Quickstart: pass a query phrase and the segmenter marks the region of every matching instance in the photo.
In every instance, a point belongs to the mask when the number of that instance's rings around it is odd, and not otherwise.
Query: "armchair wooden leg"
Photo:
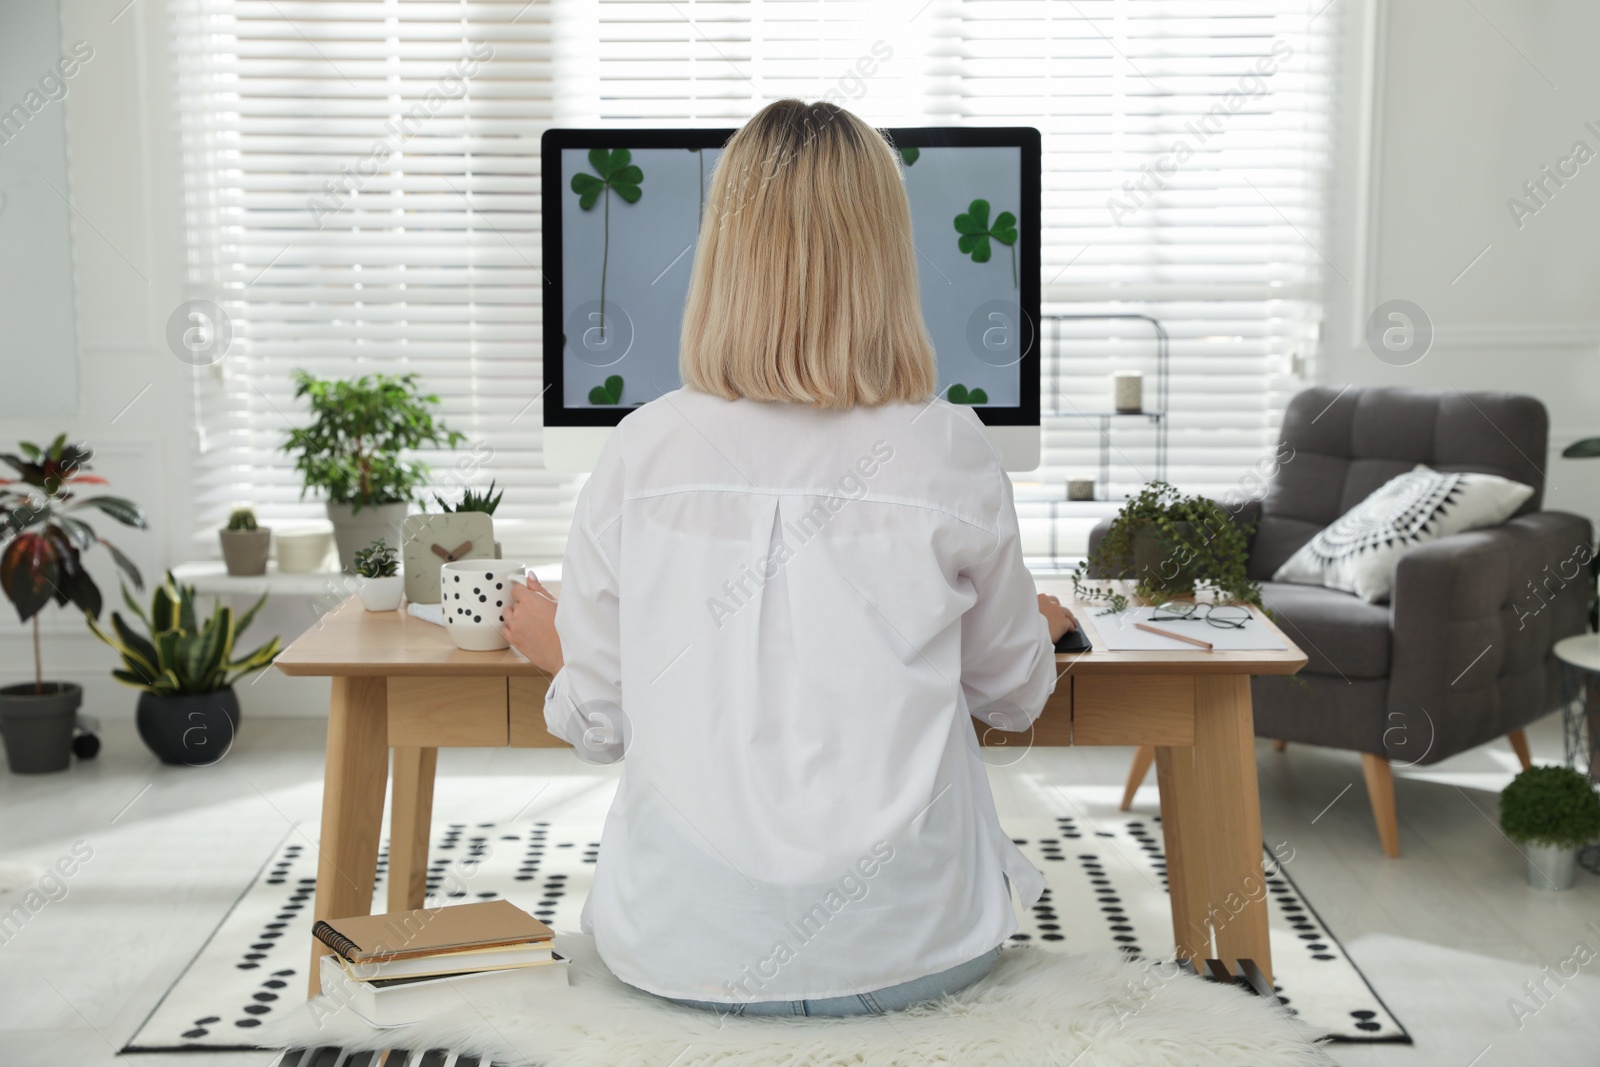
[[[1136,749],[1120,807],[1121,811],[1129,811],[1135,795],[1143,782],[1155,757],[1155,748],[1151,746],[1140,746]]]
[[[1280,753],[1285,751],[1287,747],[1287,741],[1283,739],[1278,739],[1274,741],[1274,751]]]
[[[1518,729],[1506,734],[1507,738],[1515,752],[1524,770],[1528,769],[1532,766],[1531,757],[1525,730]]]
[[[1367,789],[1379,837],[1386,856],[1396,859],[1400,854],[1397,821],[1391,765],[1386,757],[1363,752],[1361,756]]]

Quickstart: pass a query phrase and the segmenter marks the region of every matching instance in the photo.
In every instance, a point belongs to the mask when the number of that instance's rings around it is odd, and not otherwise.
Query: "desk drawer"
[[[519,677],[509,678],[509,742],[512,747],[563,747],[568,743],[549,733],[545,725],[543,710],[544,699],[550,680],[545,676]]]
[[[1016,733],[1003,732],[986,725],[979,716],[973,716],[973,723],[980,745],[991,747],[1012,747],[1024,752],[1034,746],[1066,746],[1072,744],[1072,719],[1073,697],[1072,686],[1063,680],[1049,697],[1040,716],[1029,730]],[[999,756],[985,756],[986,761],[994,765],[1008,765],[1016,761]]]
[[[397,676],[388,678],[388,742],[391,747],[502,747],[508,744],[508,679],[504,677],[424,677]]]
[[[1119,745],[1193,746],[1195,735],[1195,678],[1182,675],[1088,675],[1072,678],[1072,743],[1076,745]]]

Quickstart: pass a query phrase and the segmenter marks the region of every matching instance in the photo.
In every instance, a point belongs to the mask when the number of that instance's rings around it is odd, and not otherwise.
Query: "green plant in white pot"
[[[64,433],[45,447],[22,441],[19,454],[0,454],[17,476],[0,482],[0,586],[23,622],[32,622],[34,681],[0,688],[0,733],[4,738],[8,765],[14,773],[42,773],[65,770],[70,762],[74,728],[83,693],[79,684],[44,680],[39,615],[53,600],[60,606],[72,604],[91,619],[98,617],[103,602],[98,588],[83,564],[82,554],[97,544],[104,545],[117,567],[138,587],[143,583],[136,565],[83,520],[84,513],[94,509],[129,527],[145,529],[144,511],[126,499],[104,495],[80,496],[83,487],[106,484],[104,479],[87,473],[92,453],[86,446],[69,444]]]
[[[399,607],[403,590],[403,580],[399,573],[399,565],[396,550],[379,538],[366,548],[357,551],[354,557],[356,573],[359,577],[358,594],[365,608],[370,611],[393,611]]]
[[[228,575],[236,576],[258,576],[266,572],[271,543],[271,529],[258,526],[255,514],[249,507],[232,510],[226,527],[218,532],[220,545]]]
[[[202,619],[196,609],[194,588],[177,584],[169,572],[153,593],[148,612],[123,589],[124,605],[143,626],[142,634],[114,611],[109,632],[92,619],[88,622],[93,633],[120,654],[123,665],[111,673],[118,681],[141,690],[135,719],[141,737],[154,754],[167,764],[199,766],[216,762],[226,754],[237,735],[241,712],[234,684],[242,678],[270,666],[280,649],[277,636],[249,653],[235,656],[234,642],[247,629],[266,600],[266,594],[236,620],[232,608],[217,604],[210,616]]]
[[[434,413],[439,397],[421,392],[418,375],[369,375],[347,380],[323,380],[301,371],[296,376],[296,398],[306,397],[313,420],[309,426],[292,430],[282,450],[295,455],[295,468],[303,479],[302,494],[321,490],[332,522],[342,570],[353,571],[355,552],[380,537],[398,544],[408,505],[427,481],[428,466],[405,455],[421,448],[455,446],[464,438],[437,419]]]
[[[1600,795],[1586,776],[1567,766],[1535,766],[1522,771],[1500,795],[1500,826],[1510,839],[1519,842],[1526,858],[1528,884],[1540,889],[1567,889],[1573,885],[1577,849],[1600,836]]]

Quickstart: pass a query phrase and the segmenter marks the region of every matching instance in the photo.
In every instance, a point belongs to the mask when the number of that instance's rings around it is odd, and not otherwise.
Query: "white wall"
[[[1600,219],[1600,133],[1584,128],[1589,120],[1600,130],[1600,69],[1589,52],[1600,35],[1600,6],[1579,0],[1337,0],[1348,30],[1343,127],[1338,157],[1333,243],[1327,254],[1349,282],[1331,274],[1323,342],[1313,374],[1321,382],[1516,391],[1539,397],[1551,412],[1551,446],[1546,505],[1600,518],[1600,460],[1563,460],[1558,452],[1576,438],[1600,435]],[[1420,362],[1400,368],[1382,362],[1364,344],[1364,319],[1380,302],[1400,298],[1421,306],[1437,330],[1434,345]],[[1553,167],[1581,139],[1597,155],[1519,227],[1506,205],[1547,163]],[[1374,75],[1363,92],[1363,69]]]
[[[192,375],[201,373],[174,357],[165,344],[166,319],[187,294],[183,291],[182,206],[167,71],[167,12],[163,0],[140,0],[127,8],[94,0],[61,0],[61,52],[83,40],[94,52],[68,84],[65,106],[78,334],[77,383],[63,385],[72,417],[53,414],[0,419],[0,446],[9,451],[18,438],[43,442],[63,431],[94,446],[93,471],[112,481],[108,491],[141,502],[151,519],[149,532],[131,531],[104,517],[90,520],[99,533],[129,552],[149,579],[195,555],[190,497],[194,435]],[[131,716],[136,694],[109,679],[114,655],[88,634],[77,612],[51,608],[44,613],[44,656],[46,677],[81,682],[87,690],[84,712],[105,717]],[[313,680],[290,680],[272,672],[240,694],[245,714],[317,713],[326,708],[327,684]],[[0,685],[32,678],[31,639],[8,605],[0,606]],[[274,604],[245,636],[248,647],[274,632],[290,635],[312,621],[308,603]],[[86,557],[109,603],[116,603],[117,579],[103,548]],[[0,37],[20,8],[52,7],[50,0],[0,6]],[[0,213],[0,242],[24,240]],[[32,356],[7,344],[3,358],[7,366]],[[28,409],[46,412],[48,398],[38,398]],[[44,70],[56,57],[42,55],[34,65]]]

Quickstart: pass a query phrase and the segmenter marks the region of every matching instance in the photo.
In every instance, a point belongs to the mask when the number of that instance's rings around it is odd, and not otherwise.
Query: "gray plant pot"
[[[232,576],[258,576],[265,573],[271,544],[271,532],[269,528],[260,528],[253,530],[219,530],[218,535],[227,573]]]
[[[142,692],[137,705],[136,724],[142,740],[162,762],[170,765],[203,766],[216,762],[226,755],[236,738],[240,719],[240,706],[235,691],[230,687],[209,693],[171,696]]]
[[[1185,594],[1192,591],[1202,569],[1193,557],[1194,549],[1191,539],[1197,540],[1191,522],[1173,523],[1178,536],[1184,540],[1184,544],[1168,543],[1165,535],[1152,525],[1146,524],[1135,531],[1132,540],[1134,575],[1153,591]]]
[[[1576,859],[1577,849],[1570,846],[1541,845],[1523,841],[1520,845],[1526,858],[1526,878],[1529,885],[1535,888],[1546,890],[1567,890],[1573,887],[1575,880]]]
[[[0,736],[3,736],[8,766],[14,774],[37,774],[63,771],[69,767],[75,721],[83,692],[80,685],[69,683],[45,683],[43,693],[37,695],[31,682],[0,688]]]
[[[334,533],[341,571],[354,574],[354,553],[369,546],[373,541],[382,538],[391,547],[399,549],[402,543],[402,526],[409,507],[405,502],[364,506],[357,512],[352,505],[330,503],[326,505],[328,516],[334,527]]]

